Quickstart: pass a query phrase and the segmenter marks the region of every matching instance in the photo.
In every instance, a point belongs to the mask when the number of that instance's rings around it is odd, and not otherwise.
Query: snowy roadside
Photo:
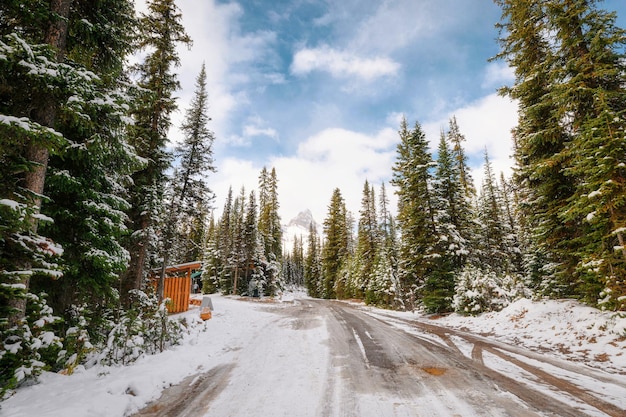
[[[485,313],[475,317],[452,314],[444,316],[424,316],[418,313],[398,312],[385,313],[408,319],[426,320],[433,324],[485,336],[491,339],[524,347],[548,355],[577,362],[581,362],[591,367],[614,373],[626,374],[626,314],[620,315],[614,312],[605,312],[584,305],[574,300],[556,300],[534,301],[521,298],[501,311]]]
[[[213,318],[192,328],[180,345],[156,355],[142,357],[129,366],[96,366],[88,369],[78,368],[73,375],[69,376],[47,372],[41,375],[39,384],[18,389],[14,395],[0,404],[0,416],[5,417],[35,416],[40,417],[82,417],[86,416],[121,417],[137,411],[149,402],[158,398],[162,390],[178,383],[188,376],[208,371],[214,367],[232,361],[238,346],[249,344],[255,333],[254,328],[265,326],[275,319],[276,315],[259,310],[260,304],[252,304],[216,295],[212,297],[214,308]],[[198,316],[198,309],[194,307],[183,315]]]

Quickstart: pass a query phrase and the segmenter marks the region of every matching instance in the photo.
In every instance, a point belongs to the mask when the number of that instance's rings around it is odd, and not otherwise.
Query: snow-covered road
[[[188,335],[183,344],[172,351],[140,359],[135,365],[126,367],[97,367],[81,371],[70,377],[53,374],[44,374],[41,384],[20,390],[11,398],[1,403],[0,416],[61,416],[67,417],[178,416],[438,416],[623,416],[626,408],[626,374],[617,372],[609,373],[575,362],[562,360],[550,352],[545,354],[467,332],[437,325],[437,321],[410,314],[384,311],[344,302],[302,299],[279,303],[216,296],[214,300],[215,310],[213,319],[206,323],[206,331]]]
[[[203,383],[191,384],[193,397],[202,401],[191,401],[188,395],[175,394],[156,402],[137,416],[396,416],[622,416],[626,401],[625,379],[556,360],[512,346],[423,322],[404,320],[380,313],[372,314],[351,304],[318,300],[300,300],[287,307],[264,309],[276,314],[276,319],[255,330],[250,344],[231,347],[238,351],[232,362],[210,371],[219,374],[202,390]]]

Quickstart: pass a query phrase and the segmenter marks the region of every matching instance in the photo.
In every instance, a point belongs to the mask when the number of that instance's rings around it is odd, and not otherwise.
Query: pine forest
[[[273,167],[260,170],[257,189],[231,189],[220,208],[211,187],[211,175],[216,171],[210,122],[206,62],[198,71],[190,107],[182,110],[184,140],[173,147],[168,136],[180,92],[178,48],[192,46],[174,0],[149,0],[147,11],[136,16],[131,0],[53,0],[48,2],[5,0],[0,4],[0,345],[0,396],[33,379],[44,369],[70,373],[78,366],[98,362],[125,364],[175,344],[186,323],[168,319],[163,290],[166,265],[202,260],[202,293],[271,297],[290,287],[305,288],[311,298],[354,299],[382,308],[471,315],[499,310],[518,298],[573,298],[603,310],[626,311],[626,32],[615,25],[616,16],[601,9],[596,0],[494,0],[503,13],[498,24],[500,53],[493,58],[512,67],[516,81],[499,92],[519,102],[518,123],[508,139],[514,143],[514,175],[508,178],[495,171],[485,149],[481,183],[475,183],[464,145],[466,139],[455,117],[442,129],[434,150],[419,121],[403,119],[398,128],[395,162],[389,168],[389,183],[374,184],[363,178],[361,207],[347,207],[339,187],[328,196],[327,215],[320,227],[311,222],[307,236],[286,247],[280,215],[279,175]],[[142,56],[136,64],[128,64],[130,56]],[[397,197],[397,208],[390,205],[390,195]]]

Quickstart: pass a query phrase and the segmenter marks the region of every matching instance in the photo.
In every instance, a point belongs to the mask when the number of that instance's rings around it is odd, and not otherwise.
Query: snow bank
[[[522,345],[535,350],[553,352],[566,359],[583,362],[591,366],[613,372],[623,373],[626,368],[626,315],[603,311],[583,305],[573,300],[556,300],[534,301],[522,299],[513,303],[499,312],[490,312],[474,317],[466,317],[454,314],[436,320],[437,324],[485,335],[491,335],[505,342]]]

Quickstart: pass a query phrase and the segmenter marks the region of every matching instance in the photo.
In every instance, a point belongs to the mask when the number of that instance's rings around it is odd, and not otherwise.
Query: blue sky
[[[303,209],[310,209],[318,223],[324,220],[333,189],[339,187],[349,208],[357,217],[365,179],[377,187],[391,179],[400,119],[404,114],[411,125],[419,120],[434,148],[451,115],[455,115],[466,138],[466,149],[476,170],[474,176],[479,181],[484,150],[488,150],[495,169],[508,174],[512,163],[510,131],[516,121],[516,104],[495,94],[497,88],[512,81],[512,71],[502,62],[488,62],[498,51],[496,24],[501,16],[498,7],[489,0],[178,0],[184,24],[194,43],[192,50],[180,50],[182,64],[179,74],[183,89],[179,93],[179,111],[172,120],[178,127],[194,89],[194,82],[203,60],[207,66],[211,127],[216,135],[214,155],[219,172],[209,174],[207,180],[217,195],[215,206],[219,216],[229,185],[236,193],[243,186],[249,191],[256,187],[258,175],[263,165],[277,170],[282,219],[285,223]],[[607,9],[618,11],[623,26],[626,4],[623,0],[611,0],[604,3]],[[181,136],[175,127],[170,134],[174,142]]]

